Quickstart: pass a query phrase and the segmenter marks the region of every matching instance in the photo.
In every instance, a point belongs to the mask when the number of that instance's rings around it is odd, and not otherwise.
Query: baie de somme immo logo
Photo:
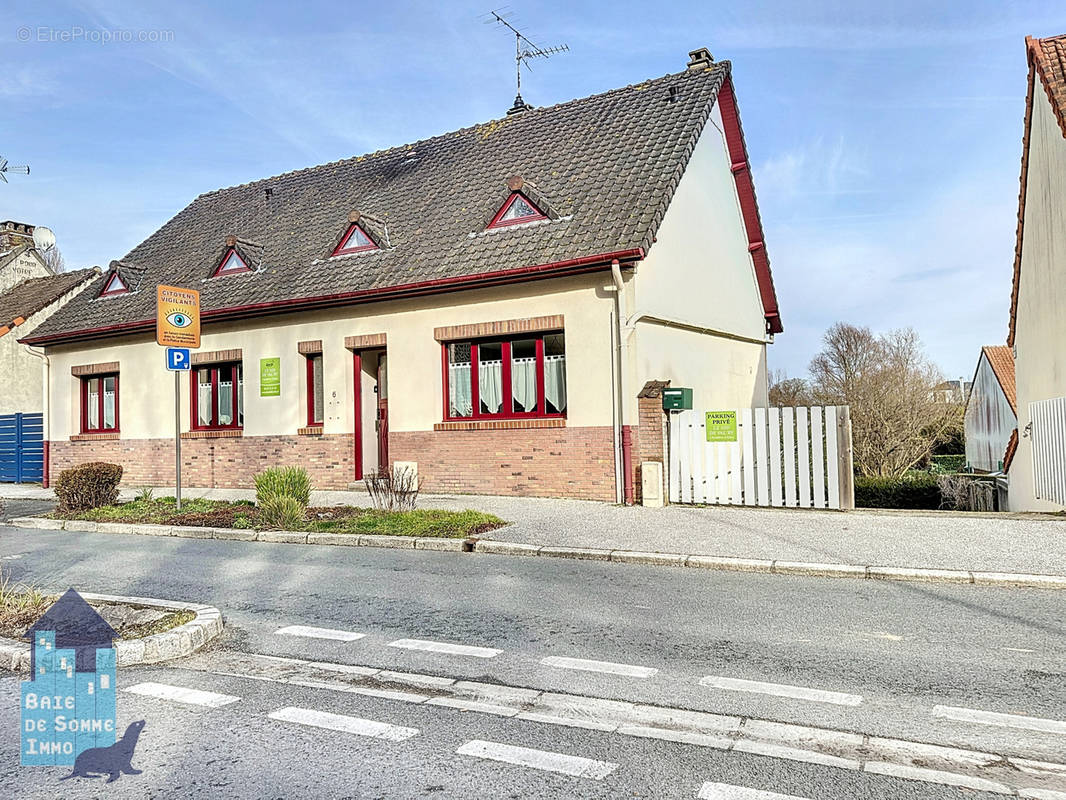
[[[74,765],[78,755],[89,749],[110,747],[116,743],[116,652],[111,642],[118,634],[71,588],[26,633],[32,636],[31,679],[21,683],[21,765],[26,766],[55,765]]]

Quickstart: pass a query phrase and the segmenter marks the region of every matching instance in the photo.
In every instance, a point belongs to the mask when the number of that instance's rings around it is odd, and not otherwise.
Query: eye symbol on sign
[[[184,328],[190,326],[193,321],[191,317],[181,312],[175,312],[170,314],[166,317],[167,321],[174,326],[180,328]]]

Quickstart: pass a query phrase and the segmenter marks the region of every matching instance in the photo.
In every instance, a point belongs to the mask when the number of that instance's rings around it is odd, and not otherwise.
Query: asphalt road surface
[[[724,800],[791,798],[963,798],[1013,796],[1066,799],[1066,775],[1033,777],[1020,759],[1066,764],[1066,594],[1049,591],[783,577],[485,555],[0,529],[0,565],[14,579],[57,591],[65,588],[208,603],[224,611],[227,632],[197,655],[171,664],[119,669],[119,723],[146,720],[132,763],[140,773],[105,786],[100,778],[58,781],[69,769],[18,767],[18,677],[0,677],[0,768],[4,797],[468,798],[720,798]],[[862,754],[811,755],[811,748],[748,741],[726,748],[707,735],[678,734],[632,724],[639,714],[682,718],[688,710],[701,720],[732,720],[746,732],[780,729],[792,737],[856,739]],[[1013,759],[1010,769],[986,766],[939,770],[925,743]],[[889,769],[856,768],[891,758],[889,739],[919,754]]]

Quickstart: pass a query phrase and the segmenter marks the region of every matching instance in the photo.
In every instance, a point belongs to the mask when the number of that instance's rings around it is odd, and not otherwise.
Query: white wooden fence
[[[1029,403],[1031,426],[1035,497],[1066,505],[1066,397]]]
[[[845,509],[854,508],[854,493],[850,420],[847,406],[736,409],[737,434],[735,443],[707,442],[706,411],[671,412],[669,423],[669,496],[672,502],[683,503]]]

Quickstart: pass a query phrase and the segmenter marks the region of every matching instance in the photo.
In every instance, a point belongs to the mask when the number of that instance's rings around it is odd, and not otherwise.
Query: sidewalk
[[[485,535],[485,539],[538,545],[703,555],[791,562],[808,562],[914,568],[1045,574],[1066,573],[1066,518],[1039,516],[1020,518],[1016,515],[964,515],[945,512],[890,512],[868,511],[839,512],[719,507],[670,506],[660,509],[615,506],[588,501],[490,496],[426,494],[419,497],[419,507],[458,510],[471,508],[495,514],[513,524]],[[312,493],[313,505],[369,505],[365,491],[326,491]],[[253,499],[253,490],[185,489],[183,498]],[[51,490],[0,485],[0,497],[51,498]],[[156,497],[174,493],[172,488],[158,488]],[[123,491],[123,499],[132,499],[137,491]]]

